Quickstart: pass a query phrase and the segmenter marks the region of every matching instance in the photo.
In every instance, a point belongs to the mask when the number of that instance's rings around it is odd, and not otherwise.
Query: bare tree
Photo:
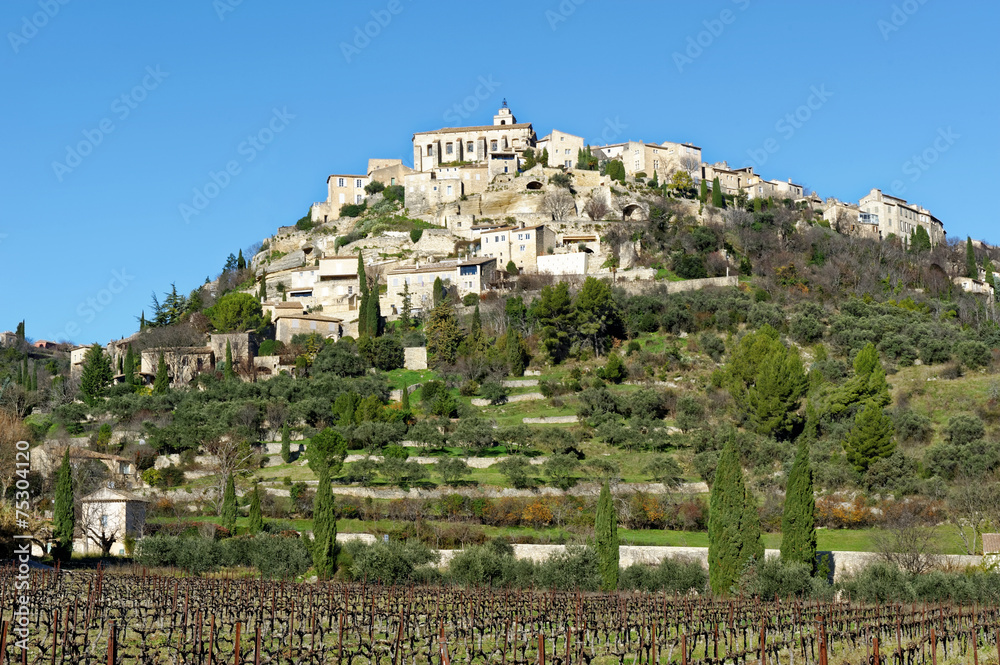
[[[116,510],[109,510],[105,502],[86,502],[81,505],[80,514],[80,526],[89,548],[89,543],[94,541],[101,550],[102,556],[109,556],[112,547],[120,535],[124,535],[125,527],[123,516]]]
[[[701,161],[693,155],[689,154],[684,154],[679,160],[679,164],[681,169],[686,172],[694,179],[700,174],[701,166]]]
[[[282,400],[273,400],[268,402],[265,411],[265,415],[267,422],[269,438],[275,440],[288,418],[289,414],[288,402]]]
[[[1000,482],[987,483],[980,479],[963,478],[955,482],[948,500],[948,514],[949,522],[956,530],[968,554],[975,555],[981,547],[981,535],[995,517],[1000,516]]]
[[[886,520],[882,530],[876,533],[873,540],[876,550],[882,559],[912,574],[919,574],[928,571],[936,562],[936,554],[932,530],[923,524],[917,514],[907,506],[899,513]]]
[[[0,502],[5,501],[8,490],[14,482],[17,476],[17,442],[29,439],[29,433],[22,420],[14,414],[4,409],[0,409]]]
[[[594,221],[599,221],[604,219],[611,211],[611,207],[604,192],[599,192],[595,190],[591,197],[586,204],[583,211]]]
[[[563,221],[569,214],[575,210],[575,202],[571,194],[562,188],[558,188],[554,191],[551,191],[545,194],[542,204],[544,211],[552,215],[554,221]]]
[[[231,434],[224,434],[205,443],[204,447],[206,452],[213,457],[211,469],[216,478],[216,483],[220,506],[228,476],[251,467],[256,457],[255,451],[242,437],[238,437]]]

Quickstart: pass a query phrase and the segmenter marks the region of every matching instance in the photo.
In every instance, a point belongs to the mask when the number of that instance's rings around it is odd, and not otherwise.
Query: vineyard
[[[687,663],[898,664],[996,663],[1000,637],[1000,611],[995,607],[868,605],[806,602],[793,599],[722,599],[642,593],[576,593],[446,587],[391,587],[358,583],[304,584],[241,578],[189,578],[153,575],[139,568],[120,572],[32,572],[28,591],[15,592],[15,575],[10,569],[0,574],[0,663],[196,663],[200,664],[279,663],[327,663],[401,665],[480,663],[531,665]],[[18,623],[13,614],[17,594],[29,594],[28,615]],[[28,630],[27,650],[20,647],[17,627]]]

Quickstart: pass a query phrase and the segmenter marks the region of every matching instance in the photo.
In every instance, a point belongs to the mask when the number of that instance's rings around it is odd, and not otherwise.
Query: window
[[[349,285],[347,287],[347,293],[348,295],[352,295],[353,293],[353,286]]]
[[[474,153],[474,144],[472,141],[468,141],[466,145],[466,149],[467,153]]]
[[[518,234],[518,241],[523,240],[523,234]]]
[[[480,180],[480,174],[477,173],[475,176],[475,178],[477,181]]]
[[[357,204],[361,204],[362,203],[363,195],[359,194],[357,194],[356,197],[356,202]]]
[[[567,168],[572,168],[572,160],[565,160],[564,162],[564,166]]]
[[[525,251],[526,247],[525,245],[520,245],[520,251],[523,252]]]
[[[363,179],[356,179],[355,183],[355,187],[358,188],[359,188],[363,187],[362,180]]]
[[[564,154],[567,155],[571,154],[571,150],[569,149],[565,149]]]
[[[426,155],[429,156],[433,156],[433,145],[428,145],[426,148]]]
[[[108,526],[109,520],[109,516],[103,513],[100,519],[101,527],[103,528],[107,528]]]
[[[316,330],[317,328],[317,322],[313,321],[311,322],[310,323],[310,329],[312,330]]]
[[[299,322],[297,319],[293,319],[291,323],[291,328],[295,329],[299,328]]]
[[[525,235],[525,239],[528,240],[532,239],[531,238],[531,234],[530,233],[526,233]]]
[[[338,186],[340,187],[344,187],[345,185],[345,179],[343,178],[338,178]]]
[[[636,148],[633,152],[634,155],[639,155],[639,150],[637,149]]]
[[[446,154],[450,154],[449,155],[453,154],[453,144],[451,143],[447,143],[446,146]]]
[[[658,170],[659,166],[659,161],[657,160],[653,160],[653,168],[654,170]]]
[[[491,150],[496,151],[497,149],[497,142],[496,140],[492,140],[490,144],[491,148]]]
[[[640,162],[637,158],[634,162],[635,168],[637,171],[640,167]]]
[[[390,177],[390,185],[392,186],[396,185],[396,178],[392,177],[391,179]]]
[[[451,195],[452,193],[452,185],[447,185],[446,191],[447,195]]]
[[[561,136],[559,137],[560,141],[564,141],[564,138],[566,137]]]

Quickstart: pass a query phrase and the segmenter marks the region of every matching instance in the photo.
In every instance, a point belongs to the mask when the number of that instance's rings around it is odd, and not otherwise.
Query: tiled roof
[[[989,534],[982,534],[983,544],[983,550],[984,554],[1000,554],[1000,533],[991,533]]]
[[[518,124],[500,125],[489,125],[462,127],[442,128],[441,129],[414,133],[414,136],[434,134],[455,133],[463,133],[473,131],[502,130],[513,129],[531,129],[531,123],[516,123]]]

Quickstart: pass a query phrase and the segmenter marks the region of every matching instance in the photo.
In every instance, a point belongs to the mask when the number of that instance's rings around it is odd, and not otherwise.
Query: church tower
[[[516,120],[508,106],[505,97],[502,102],[502,106],[494,116],[493,119],[493,125],[495,126],[516,124]]]

